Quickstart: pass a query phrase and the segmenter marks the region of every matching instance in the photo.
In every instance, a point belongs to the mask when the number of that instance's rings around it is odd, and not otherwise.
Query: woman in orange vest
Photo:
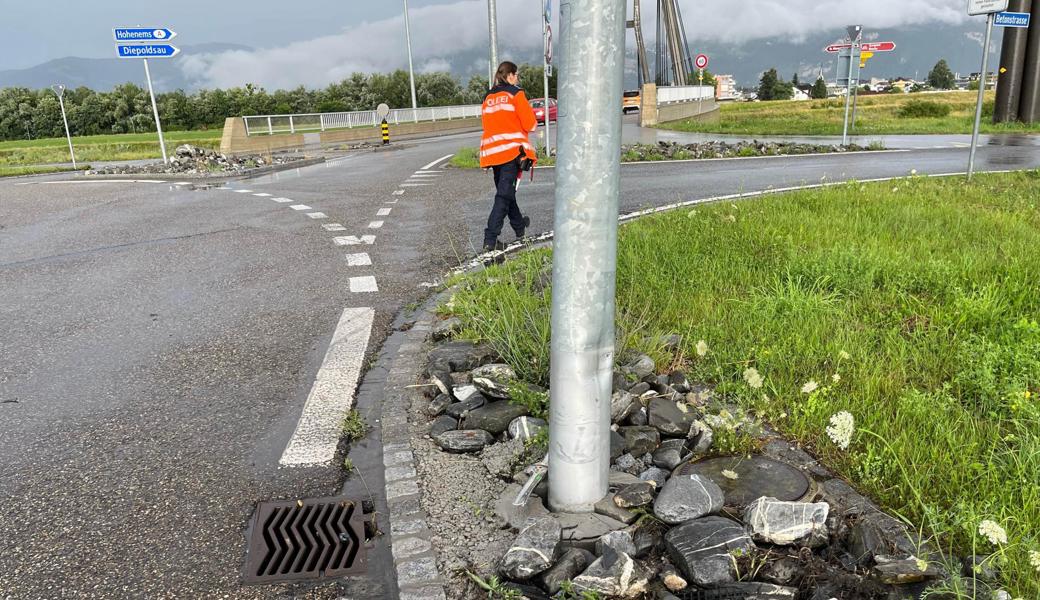
[[[517,64],[507,61],[500,64],[496,73],[496,85],[488,91],[483,102],[482,113],[483,134],[480,147],[480,167],[493,169],[496,192],[493,206],[485,230],[483,247],[485,251],[502,250],[506,246],[498,241],[506,216],[518,239],[524,236],[531,219],[522,214],[516,202],[516,185],[521,172],[521,165],[532,168],[537,159],[535,149],[528,139],[528,133],[536,128],[537,121],[524,92],[518,85],[519,81]]]

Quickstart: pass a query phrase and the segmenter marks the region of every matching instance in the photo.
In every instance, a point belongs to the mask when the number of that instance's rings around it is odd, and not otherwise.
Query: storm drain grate
[[[346,497],[339,496],[286,502],[260,502],[253,517],[250,529],[251,533],[243,578],[244,583],[264,583],[338,577],[362,573],[366,571],[364,545],[364,518],[360,504]]]

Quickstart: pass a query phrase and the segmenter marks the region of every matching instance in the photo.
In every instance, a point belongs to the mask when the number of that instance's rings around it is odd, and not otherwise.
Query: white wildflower
[[[919,571],[924,572],[928,570],[929,565],[927,561],[918,557],[916,560],[916,565]]]
[[[1040,551],[1029,551],[1028,555],[1030,564],[1039,574],[1040,572]]]
[[[724,477],[731,480],[735,480],[739,478],[738,474],[730,470],[724,470],[720,472]]]
[[[898,192],[899,188],[897,187],[893,187],[892,189],[892,193],[894,193]]]
[[[839,358],[843,360],[849,360],[852,356],[847,352],[843,350],[839,353]]]
[[[834,373],[831,378],[834,383],[837,383],[841,381],[841,375],[837,373]]]
[[[846,411],[842,411],[830,417],[830,424],[826,429],[826,433],[835,444],[842,450],[847,450],[855,430],[854,419],[853,415]]]
[[[801,392],[805,394],[809,394],[816,390],[820,386],[815,380],[811,380],[802,385]]]
[[[705,340],[700,340],[696,345],[696,352],[698,356],[703,357],[707,354],[709,350],[708,345]]]
[[[1008,543],[1007,533],[1000,525],[993,521],[989,520],[985,520],[980,523],[978,530],[979,534],[986,538],[994,545],[1002,545]]]
[[[743,377],[748,386],[754,389],[760,389],[763,384],[763,378],[759,372],[754,367],[750,367],[743,372]]]
[[[917,174],[917,170],[916,169],[912,169],[910,172],[910,175],[913,176]]]

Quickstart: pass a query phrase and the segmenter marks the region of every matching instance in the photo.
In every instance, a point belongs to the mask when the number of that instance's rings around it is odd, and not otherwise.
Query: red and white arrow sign
[[[896,48],[896,44],[893,42],[873,42],[869,43],[864,43],[860,44],[860,50],[864,52],[887,52],[892,51]]]
[[[825,49],[825,52],[830,53],[836,53],[852,48],[852,44],[832,44]]]

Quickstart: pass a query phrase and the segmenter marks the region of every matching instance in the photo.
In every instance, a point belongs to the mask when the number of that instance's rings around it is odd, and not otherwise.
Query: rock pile
[[[638,144],[622,146],[622,154],[626,161],[705,159],[764,156],[852,152],[867,151],[873,149],[853,144],[843,145],[826,145],[780,142],[761,142],[753,140],[732,143],[717,141],[689,144],[681,144],[674,142],[659,142],[655,144]]]
[[[547,429],[547,423],[509,400],[517,376],[489,347],[451,340],[440,342],[428,355],[430,436],[445,453],[477,453],[489,470],[510,483],[494,507],[500,526],[517,531],[515,540],[501,559],[497,573],[520,598],[545,599],[565,588],[598,593],[601,598],[735,598],[811,600],[890,600],[917,597],[923,589],[949,576],[934,553],[905,526],[820,465],[812,456],[761,427],[719,398],[709,386],[689,381],[682,371],[659,375],[653,360],[644,355],[629,356],[615,374],[612,400],[611,465],[608,493],[589,515],[552,513],[545,507],[549,488],[544,480],[533,487],[533,494],[517,506],[514,502],[533,471],[526,467],[544,456],[544,448],[524,448]],[[758,437],[760,456],[712,458],[715,432],[742,430]],[[975,589],[988,593],[987,581],[968,567],[963,573]],[[732,461],[732,471],[697,468],[719,461]]]
[[[282,155],[273,156],[269,159],[259,155],[241,156],[226,155],[209,149],[200,148],[187,143],[176,148],[168,164],[156,163],[141,165],[129,165],[106,167],[88,171],[87,175],[172,174],[190,176],[218,176],[243,174],[257,168],[272,165],[288,164],[296,161],[303,160],[304,156]]]

